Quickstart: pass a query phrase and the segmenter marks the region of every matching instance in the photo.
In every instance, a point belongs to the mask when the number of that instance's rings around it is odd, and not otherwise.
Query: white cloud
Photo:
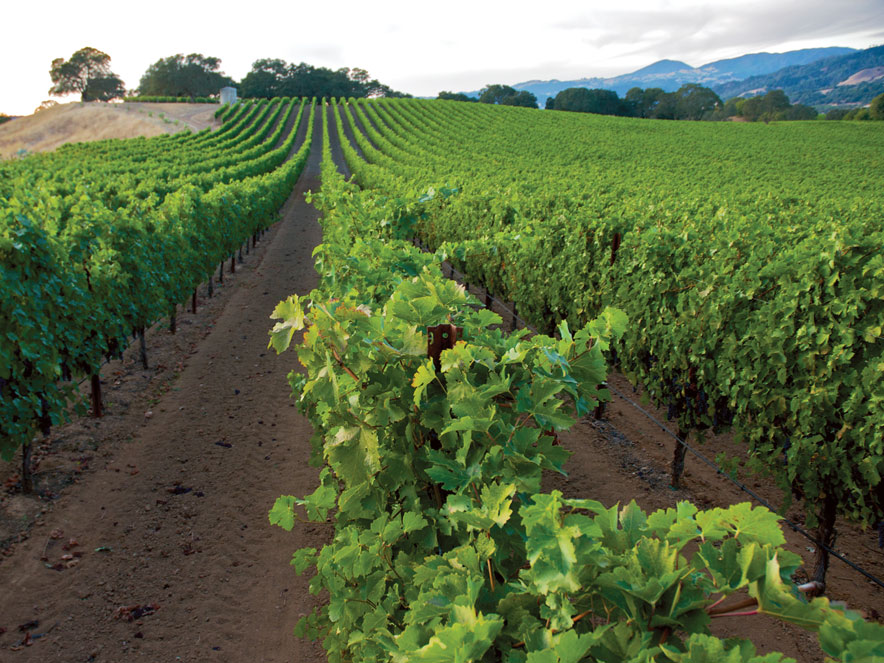
[[[736,3],[688,0],[634,1],[613,6],[607,1],[452,0],[443,4],[408,0],[262,3],[252,6],[227,1],[210,5],[164,0],[137,5],[102,0],[73,3],[50,0],[39,4],[18,2],[4,8],[4,38],[0,44],[0,113],[28,114],[48,95],[50,62],[89,45],[111,54],[113,70],[133,89],[150,63],[172,54],[197,52],[222,58],[222,70],[239,80],[257,59],[271,57],[329,67],[361,67],[391,87],[420,95],[435,95],[440,89],[473,90],[489,82],[513,83],[535,78],[574,78],[622,74],[664,58],[683,60],[695,66],[717,59],[765,50],[780,51],[803,47],[840,45],[862,48],[884,41],[884,3],[880,0],[752,0]]]

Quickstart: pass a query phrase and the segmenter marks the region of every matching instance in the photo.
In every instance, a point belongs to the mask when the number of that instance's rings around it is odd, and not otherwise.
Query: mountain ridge
[[[760,52],[715,61],[696,67],[677,60],[663,59],[629,73],[613,77],[588,77],[570,80],[551,79],[547,80],[530,80],[512,85],[517,90],[525,90],[534,94],[542,107],[547,98],[556,95],[559,91],[572,87],[602,88],[615,91],[622,97],[632,87],[658,87],[668,92],[675,91],[684,84],[694,83],[713,88],[729,82],[773,73],[787,67],[809,64],[823,59],[857,53],[857,49],[842,47],[824,47],[776,53]],[[478,91],[465,93],[472,96],[478,96]]]

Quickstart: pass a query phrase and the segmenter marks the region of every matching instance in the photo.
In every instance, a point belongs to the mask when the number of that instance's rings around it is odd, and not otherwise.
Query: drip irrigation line
[[[653,415],[634,401],[610,384],[606,384],[606,388],[644,415],[679,444],[709,467],[715,470],[716,474],[726,479],[763,506],[776,513],[777,509],[766,500],[744,484],[731,476],[715,463],[679,437]],[[827,552],[867,578],[872,583],[884,588],[884,582],[827,545],[821,543],[801,526],[783,516],[783,521],[789,528],[803,536],[816,546]],[[539,333],[536,328],[520,317],[505,303],[485,290],[489,298],[495,302],[525,328],[536,334]],[[452,279],[456,273],[463,281],[465,275],[458,271],[449,263]],[[422,251],[427,252],[427,248],[420,242],[419,247]]]
[[[763,506],[776,513],[777,509],[751,489],[722,470],[718,465],[680,438],[654,416],[614,387],[608,383],[607,388],[642,413],[687,450],[711,468],[715,469],[716,473],[731,482],[741,490],[749,495]],[[794,531],[802,535],[815,545],[832,555],[863,575],[872,582],[884,589],[884,582],[843,556],[839,552],[820,542],[802,527],[783,516],[783,522]]]

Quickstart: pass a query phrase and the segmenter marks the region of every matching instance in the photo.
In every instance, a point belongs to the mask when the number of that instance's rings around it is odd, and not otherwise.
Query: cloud
[[[830,0],[784,0],[780,2],[752,2],[723,6],[706,2],[668,2],[666,10],[660,9],[660,2],[623,9],[604,9],[588,13],[584,12],[557,21],[553,27],[562,34],[577,33],[587,46],[596,48],[610,56],[626,56],[639,53],[660,58],[693,59],[692,64],[699,65],[726,51],[741,54],[759,50],[769,50],[785,43],[816,42],[820,45],[832,45],[833,40],[865,36],[871,41],[884,30],[884,4],[879,0],[845,0],[835,3]]]
[[[848,46],[863,48],[884,42],[884,0],[704,0],[631,0],[614,4],[604,0],[510,0],[506,1],[450,0],[443,6],[404,0],[380,0],[374,4],[359,0],[338,0],[334,3],[271,3],[266,12],[228,12],[223,5],[208,14],[202,5],[170,0],[153,0],[151,11],[139,17],[137,28],[121,21],[118,3],[108,0],[92,0],[88,11],[62,0],[46,0],[41,4],[13,2],[3,17],[14,28],[0,44],[0,56],[7,64],[0,96],[0,112],[28,113],[45,98],[51,82],[47,74],[52,57],[66,57],[87,44],[111,54],[113,69],[133,88],[149,64],[174,53],[199,52],[221,58],[224,72],[240,80],[258,58],[273,57],[332,68],[361,67],[395,89],[434,97],[440,89],[476,89],[489,82],[515,83],[531,79],[570,79],[624,74],[663,58],[682,60],[696,66],[719,59],[760,51],[779,51],[818,46]],[[39,26],[40,39],[33,38],[33,26]]]

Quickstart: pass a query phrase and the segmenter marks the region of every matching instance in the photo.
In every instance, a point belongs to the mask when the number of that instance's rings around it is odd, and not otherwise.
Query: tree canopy
[[[636,87],[629,90],[622,100],[615,91],[605,89],[571,88],[560,91],[551,102],[546,103],[548,109],[658,119],[685,119],[690,120],[711,119],[712,113],[722,105],[721,100],[711,89],[694,84],[686,84],[676,91],[667,93],[662,88],[651,88],[643,89]]]
[[[487,86],[481,91],[478,101],[482,103],[525,107],[534,108],[538,107],[536,96],[528,91],[518,91],[508,85],[492,84]]]
[[[219,70],[221,62],[219,58],[194,53],[186,56],[178,54],[161,59],[150,66],[141,79],[138,90],[140,95],[148,96],[203,97],[217,95],[222,87],[233,84],[233,80]]]
[[[86,47],[75,52],[68,61],[58,57],[51,62],[50,76],[53,84],[48,94],[60,96],[73,93],[80,93],[82,101],[106,101],[116,98],[122,98],[125,94],[124,82],[110,70],[110,56],[92,47]]]
[[[623,102],[614,91],[602,89],[594,89],[575,87],[560,91],[555,97],[552,108],[556,110],[612,115],[626,115]]]
[[[314,67],[306,63],[290,64],[280,59],[264,58],[254,62],[251,70],[240,83],[240,95],[249,98],[298,97],[395,97],[410,96],[395,91],[371,77],[366,70],[358,68],[342,68],[334,70],[323,67]]]
[[[818,112],[812,107],[801,104],[791,104],[790,100],[783,90],[778,89],[770,91],[763,95],[747,98],[733,98],[728,100],[715,115],[714,119],[726,119],[734,117],[739,117],[746,121],[762,121],[766,122],[777,121],[810,120],[816,119]],[[837,119],[834,115],[829,119]]]
[[[437,99],[444,100],[449,100],[469,102],[476,102],[479,100],[477,98],[469,96],[463,93],[456,93],[448,91],[442,91],[438,93]]]

